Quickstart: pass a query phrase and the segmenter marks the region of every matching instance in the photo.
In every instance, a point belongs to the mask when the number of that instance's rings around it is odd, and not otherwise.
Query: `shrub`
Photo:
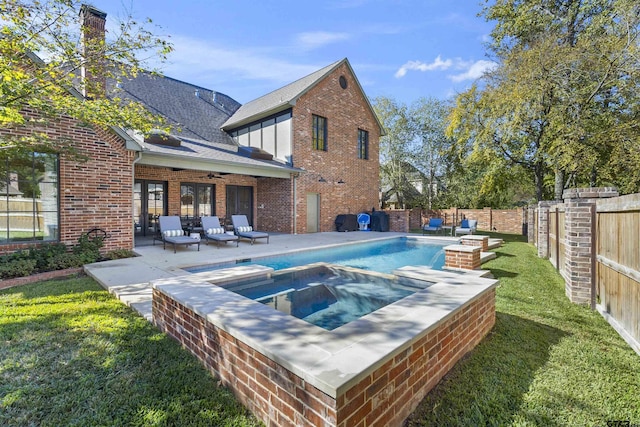
[[[29,250],[29,258],[36,261],[36,270],[43,271],[47,271],[48,269],[49,260],[58,256],[65,254],[67,251],[67,246],[62,243],[46,243],[38,247],[34,247]]]
[[[73,253],[81,256],[84,261],[83,264],[92,263],[97,261],[101,258],[100,253],[100,249],[103,245],[103,238],[99,237],[90,238],[88,235],[84,234],[80,236],[77,244],[73,248]]]
[[[47,271],[60,270],[69,268],[80,267],[85,264],[86,255],[81,254],[69,253],[62,253],[64,254],[59,254],[49,259],[47,266]]]
[[[135,257],[136,255],[133,251],[126,249],[115,249],[104,254],[104,258],[107,260],[111,260],[122,259],[126,258]]]
[[[17,277],[21,277],[31,275],[35,271],[36,261],[32,259],[12,259],[12,260],[0,262],[0,278],[5,279],[9,279]]]

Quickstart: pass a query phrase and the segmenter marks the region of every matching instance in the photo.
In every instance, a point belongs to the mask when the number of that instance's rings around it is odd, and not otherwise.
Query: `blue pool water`
[[[286,314],[291,315],[328,330],[332,330],[425,288],[431,284],[428,282],[403,278],[391,278],[364,272],[349,271],[333,266],[312,266],[303,270],[277,272],[268,277],[237,282],[223,286],[225,289],[262,303]]]
[[[389,273],[400,267],[410,265],[424,265],[440,271],[444,264],[444,244],[425,243],[419,239],[403,238],[347,245],[324,249],[312,250],[272,257],[258,258],[230,263],[193,267],[185,270],[194,273],[241,265],[248,265],[257,264],[273,268],[277,270],[304,265],[317,262],[323,262],[385,273]]]

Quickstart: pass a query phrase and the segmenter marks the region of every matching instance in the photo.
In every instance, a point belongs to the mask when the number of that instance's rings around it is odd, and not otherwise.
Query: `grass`
[[[500,280],[496,300],[497,317],[495,327],[486,339],[454,368],[422,402],[407,422],[407,426],[502,425],[529,426],[606,426],[608,421],[625,421],[640,425],[640,358],[598,314],[586,307],[573,304],[564,296],[564,281],[548,262],[537,258],[533,247],[525,243],[520,236],[498,235],[506,240],[506,244],[496,251],[497,258],[484,265]]]
[[[45,282],[13,288],[0,292],[0,426],[90,426],[109,425],[148,426],[179,425],[224,426],[252,426],[260,424],[236,400],[228,390],[220,386],[196,360],[176,343],[106,292],[92,280],[85,278]]]
[[[103,290],[89,278],[43,282],[0,291],[0,425],[15,426],[106,425],[160,426],[165,425],[250,426],[260,424],[198,362],[178,345]],[[621,420],[640,425],[640,358],[596,312],[570,303],[564,295],[564,282],[549,263],[536,257],[534,249],[517,236],[500,235],[508,242],[497,251],[498,257],[486,265],[499,280],[496,326],[485,340],[456,366],[423,401],[407,421],[408,426],[486,425],[543,426],[587,425],[606,426],[608,421]]]

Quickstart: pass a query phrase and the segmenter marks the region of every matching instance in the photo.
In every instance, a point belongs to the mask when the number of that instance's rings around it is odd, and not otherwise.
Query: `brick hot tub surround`
[[[419,267],[404,267],[395,271],[395,275],[433,282],[427,288],[336,329],[328,331],[238,295],[212,283],[224,284],[249,277],[267,278],[272,270],[261,265],[226,269],[160,280],[153,283],[153,317],[155,324],[193,353],[210,371],[222,381],[253,414],[267,425],[292,426],[400,426],[421,400],[455,364],[464,355],[479,343],[495,323],[495,280]]]

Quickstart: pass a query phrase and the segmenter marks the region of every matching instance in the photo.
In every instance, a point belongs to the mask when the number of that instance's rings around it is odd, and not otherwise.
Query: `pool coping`
[[[250,265],[190,274],[152,281],[152,288],[174,299],[208,321],[259,351],[333,398],[340,395],[389,358],[434,329],[459,309],[470,304],[497,285],[497,280],[480,277],[477,271],[466,273],[432,270],[423,266],[408,266],[397,269],[393,274],[434,283],[427,288],[332,331],[328,331],[212,284],[267,276],[273,269],[258,265]]]

